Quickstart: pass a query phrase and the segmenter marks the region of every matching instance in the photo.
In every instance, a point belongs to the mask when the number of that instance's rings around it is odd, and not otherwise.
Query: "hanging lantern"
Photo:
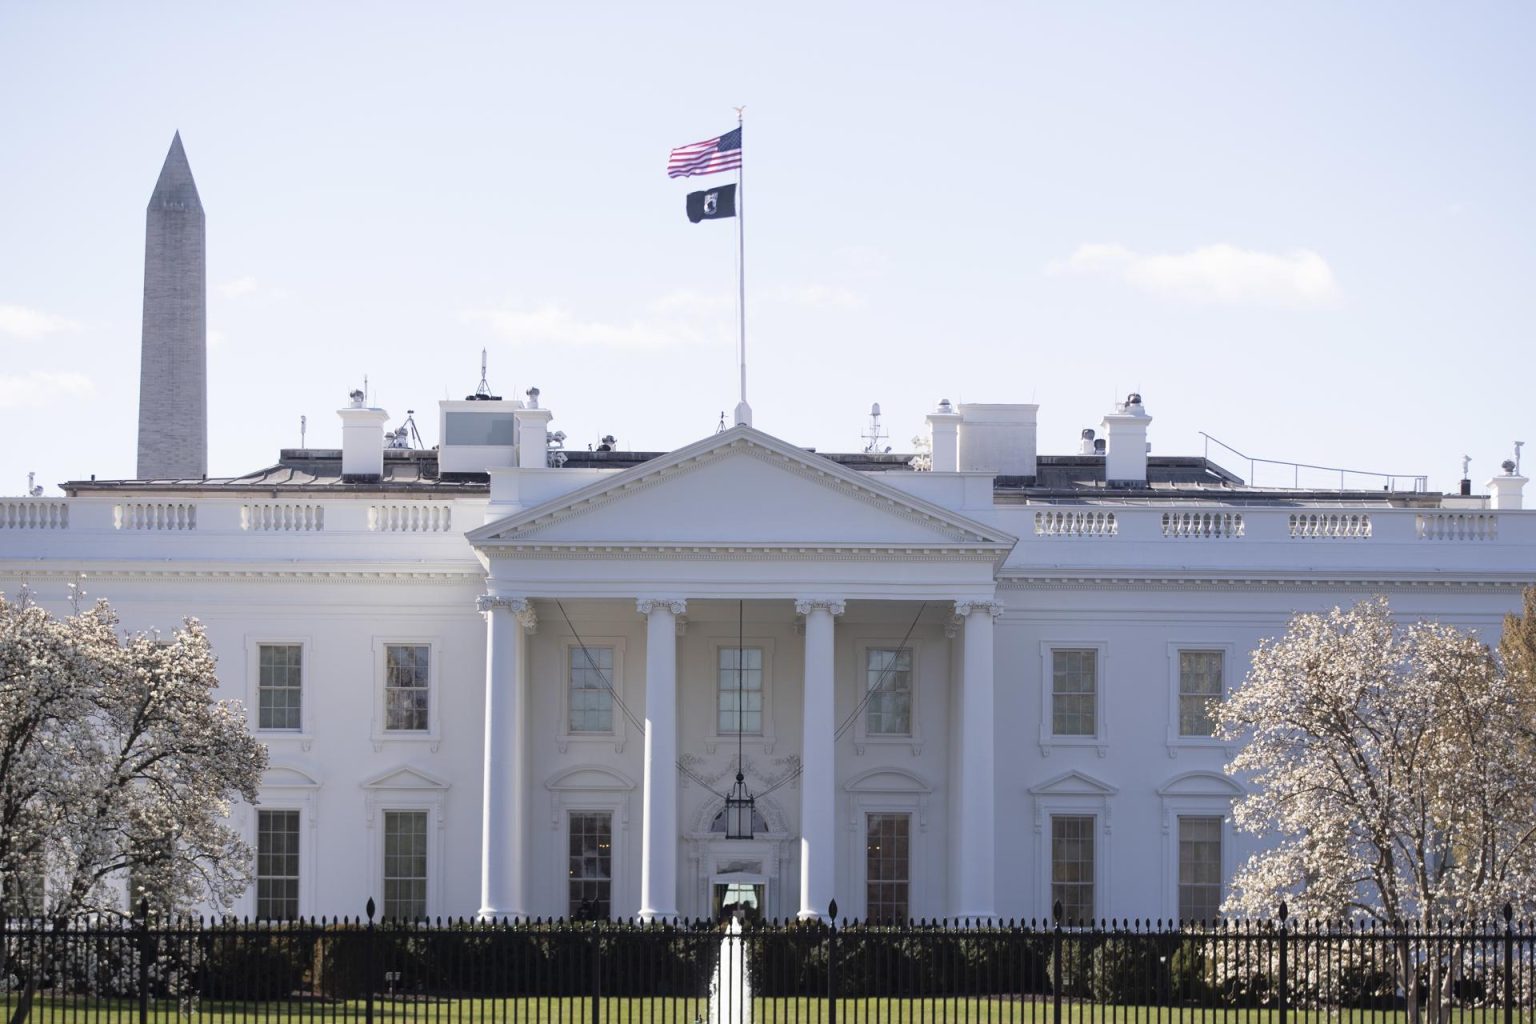
[[[734,785],[726,799],[725,818],[725,838],[730,839],[742,839],[749,840],[753,838],[753,821],[755,814],[755,800],[745,786],[743,773],[738,770]]]

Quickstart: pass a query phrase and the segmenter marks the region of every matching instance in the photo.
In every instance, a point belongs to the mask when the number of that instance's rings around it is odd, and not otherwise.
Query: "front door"
[[[712,915],[715,920],[720,920],[740,909],[748,920],[761,920],[766,906],[766,879],[761,875],[731,874],[715,876],[712,880]]]

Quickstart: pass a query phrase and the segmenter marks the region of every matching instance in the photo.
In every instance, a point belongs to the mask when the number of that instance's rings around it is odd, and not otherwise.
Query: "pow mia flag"
[[[694,223],[706,220],[736,217],[736,184],[730,184],[703,191],[689,193],[686,198],[686,209],[689,220]]]

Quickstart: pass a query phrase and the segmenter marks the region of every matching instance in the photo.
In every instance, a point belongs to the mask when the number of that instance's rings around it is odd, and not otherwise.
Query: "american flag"
[[[668,164],[668,177],[704,175],[737,169],[742,166],[742,129],[739,127],[718,137],[676,148],[671,151]]]

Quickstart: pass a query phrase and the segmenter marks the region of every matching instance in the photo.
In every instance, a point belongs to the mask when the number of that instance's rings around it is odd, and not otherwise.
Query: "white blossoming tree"
[[[116,616],[104,601],[66,617],[54,617],[23,596],[17,602],[0,598],[0,877],[4,916],[45,916],[59,922],[78,914],[123,915],[145,898],[157,910],[188,908],[199,902],[225,909],[247,886],[252,852],[226,821],[233,799],[254,800],[267,752],[248,732],[240,706],[214,700],[215,660],[201,625],[190,618],[171,638],[121,634]],[[45,872],[46,887],[34,883]]]
[[[1238,828],[1265,836],[1269,847],[1249,859],[1233,878],[1226,912],[1269,917],[1283,899],[1301,919],[1364,916],[1383,922],[1428,925],[1446,919],[1493,918],[1506,902],[1527,910],[1536,894],[1536,761],[1531,740],[1531,691],[1517,684],[1476,637],[1437,623],[1397,624],[1385,600],[1377,597],[1346,610],[1294,616],[1286,636],[1261,643],[1246,681],[1218,711],[1223,737],[1244,743],[1227,770],[1246,777],[1251,791],[1233,809]],[[1435,1020],[1447,1011],[1454,962],[1424,963],[1405,942],[1397,948],[1398,982],[1415,1022],[1427,1008]],[[1428,1003],[1420,1006],[1419,984],[1428,985]]]

